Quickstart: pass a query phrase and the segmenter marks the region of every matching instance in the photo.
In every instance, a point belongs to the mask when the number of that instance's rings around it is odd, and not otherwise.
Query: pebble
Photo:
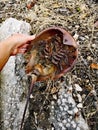
[[[66,127],[70,127],[70,123],[68,123],[67,122]]]
[[[82,88],[78,85],[80,84],[75,84],[75,88],[77,92],[78,91],[81,92],[82,90]]]
[[[55,110],[54,109],[54,106],[52,104],[51,109]]]
[[[73,99],[71,96],[68,98],[68,103],[70,104],[71,103],[72,105]]]
[[[81,103],[80,103],[76,106],[79,108],[83,108],[83,104]]]
[[[93,60],[94,59],[90,56],[88,56],[87,59],[89,61]]]
[[[77,94],[78,100],[80,102],[82,102],[82,98],[80,94]]]
[[[68,110],[68,106],[67,105],[64,107],[64,111],[67,111]]]
[[[83,41],[85,40],[85,37],[81,36],[78,38]]]
[[[75,35],[73,36],[75,39],[76,41],[78,39],[79,35],[75,33]]]
[[[76,124],[75,121],[72,125],[73,128],[76,128]]]
[[[61,127],[63,127],[63,124],[61,123],[57,124]]]
[[[59,98],[57,101],[58,105],[60,105],[61,104],[61,100]]]
[[[60,106],[60,110],[63,111],[64,110],[62,106]]]
[[[5,127],[6,126],[10,123],[6,120],[4,122]]]
[[[52,126],[52,130],[55,130],[54,126],[53,128]]]
[[[69,124],[71,121],[69,117],[68,120]]]
[[[66,103],[66,99],[64,97],[62,100],[62,103]]]
[[[57,99],[57,95],[53,95],[53,97],[56,101]]]
[[[64,119],[62,122],[65,126],[66,122],[67,124],[67,120]]]
[[[30,96],[30,99],[34,98],[33,97],[32,93]]]
[[[65,116],[66,114],[65,110],[63,113],[62,111],[62,116]]]
[[[68,111],[68,114],[72,115],[73,113],[73,111],[69,111],[68,109],[67,113]]]
[[[81,130],[78,126],[76,129],[77,130]]]
[[[73,89],[71,85],[68,89],[68,90],[72,92],[72,88]]]
[[[73,111],[75,113],[77,113],[79,111],[77,107],[75,107]]]

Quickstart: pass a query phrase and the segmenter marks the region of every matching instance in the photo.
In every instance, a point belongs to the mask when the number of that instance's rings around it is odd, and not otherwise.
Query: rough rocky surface
[[[20,55],[16,57],[14,56],[10,57],[9,61],[7,63],[1,72],[1,80],[0,84],[1,88],[0,87],[1,99],[1,108],[2,116],[1,114],[2,120],[2,129],[5,130],[17,130],[19,127],[22,116],[23,110],[24,110],[25,100],[24,96],[23,96],[26,91],[27,83],[26,84],[27,78],[25,75],[25,72],[23,68],[23,61],[24,61],[22,56]],[[21,33],[28,34],[30,31],[30,26],[28,23],[11,18],[10,18],[3,22],[0,28],[0,40],[2,40],[15,33]]]
[[[25,122],[24,130],[62,130],[72,130],[76,129],[79,130],[83,130],[87,127],[87,123],[90,130],[98,130],[98,87],[97,89],[98,83],[98,56],[97,58],[98,52],[98,27],[97,23],[98,19],[98,3],[93,0],[54,0],[15,0],[0,0],[0,23],[10,17],[14,17],[19,20],[23,20],[29,22],[32,28],[31,34],[38,33],[42,30],[46,28],[54,25],[56,26],[60,26],[64,28],[72,34],[77,42],[78,46],[79,54],[76,66],[72,70],[72,71],[66,74],[62,78],[57,81],[53,82],[49,81],[42,83],[36,83],[30,97],[29,115]],[[32,1],[36,1],[37,2],[31,7],[27,5]],[[80,126],[85,124],[85,128]],[[70,100],[72,101],[71,106],[70,105]],[[62,89],[64,92],[63,94]],[[64,108],[63,106],[64,103]]]

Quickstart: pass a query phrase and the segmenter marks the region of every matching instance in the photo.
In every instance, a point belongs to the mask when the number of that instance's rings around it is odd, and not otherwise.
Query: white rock
[[[57,99],[57,95],[53,95],[53,97],[56,101]]]
[[[75,114],[76,113],[79,111],[77,107],[76,106],[73,110]]]
[[[83,104],[81,103],[80,103],[76,106],[79,108],[83,108]]]
[[[64,97],[62,100],[62,103],[66,103],[66,99]]]
[[[75,121],[72,121],[71,123],[73,128],[76,128],[76,124]]]
[[[96,48],[97,44],[92,44],[92,47],[95,48]]]
[[[51,106],[51,109],[54,109],[54,106]]]
[[[56,103],[53,101],[51,101],[51,105],[54,105]]]
[[[90,56],[87,56],[87,60],[89,61],[94,59]]]
[[[68,90],[72,91],[73,87],[72,89],[72,86],[69,86]]]
[[[61,127],[63,127],[63,124],[61,123],[57,124]]]
[[[32,99],[34,97],[31,93],[30,98]]]
[[[60,106],[60,110],[63,111],[64,110],[62,106]]]
[[[69,97],[68,99],[68,103],[72,103],[72,99],[73,101],[72,97]]]
[[[68,106],[67,105],[64,107],[64,111],[67,111],[68,110]]]
[[[79,35],[75,33],[75,35],[73,36],[75,39],[76,41],[78,39]]]
[[[73,111],[71,110],[66,111],[68,112],[68,114],[72,115],[73,113]]]
[[[2,102],[4,102],[4,104],[2,106],[3,113],[2,116],[2,120],[4,120],[4,130],[7,128],[11,129],[12,130],[18,130],[19,128],[20,121],[22,117],[22,112],[23,114],[25,102],[23,101],[20,102],[20,97],[21,97],[24,90],[22,83],[23,81],[18,81],[18,78],[15,73],[16,73],[16,68],[18,68],[14,65],[16,65],[16,57],[12,56],[14,57],[10,57],[7,63],[4,67],[1,73],[2,82],[0,83],[1,89],[2,87],[1,93],[3,93],[3,95],[1,97]],[[0,41],[5,39],[15,33],[20,33],[29,34],[31,28],[29,23],[27,23],[24,21],[19,21],[13,18],[9,18],[1,24],[0,31]],[[21,64],[23,59],[21,55],[20,62],[21,62]],[[27,82],[25,76],[24,77],[25,81],[24,82]],[[13,116],[14,118],[11,122],[11,118]],[[8,122],[5,121],[8,116]],[[24,68],[20,68],[22,69],[19,71],[23,72],[24,71],[20,71]],[[8,100],[10,96],[11,100]],[[12,123],[13,124],[13,128],[12,129],[12,125],[11,127]],[[8,113],[11,112],[11,114]],[[19,78],[20,80],[20,75]]]
[[[80,91],[81,93],[82,89],[79,85],[80,84],[75,84],[75,87],[76,91]]]
[[[57,102],[59,106],[61,103],[61,99],[58,99]]]
[[[80,94],[77,94],[78,100],[80,102],[82,102],[82,98]]]
[[[70,123],[68,123],[67,122],[66,127],[70,127]]]
[[[62,122],[65,126],[66,122],[67,124],[67,120],[64,119]]]
[[[76,129],[77,130],[81,130],[78,126]]]

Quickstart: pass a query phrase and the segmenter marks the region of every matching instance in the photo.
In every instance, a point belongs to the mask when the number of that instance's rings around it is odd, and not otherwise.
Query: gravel
[[[28,1],[24,0],[0,0],[0,24],[8,18],[13,17],[19,20],[22,20],[30,23],[31,27],[32,27],[31,34],[38,34],[42,30],[53,25],[63,27],[74,37],[77,42],[79,51],[77,63],[75,67],[66,75],[66,74],[60,79],[56,82],[38,83],[37,82],[32,93],[33,97],[30,99],[30,103],[29,110],[30,113],[25,123],[24,130],[39,130],[37,129],[46,130],[79,130],[84,130],[88,129],[87,124],[88,124],[90,130],[98,130],[98,114],[97,109],[98,111],[98,106],[96,102],[98,102],[98,87],[97,89],[98,84],[97,80],[98,74],[98,70],[91,68],[91,63],[98,63],[98,45],[97,47],[98,41],[98,28],[96,28],[94,24],[98,19],[98,4],[93,0],[78,0],[80,1],[74,0],[55,0],[57,1],[51,0],[50,1],[44,0],[36,0],[36,4],[30,9],[27,8]],[[55,87],[57,92],[50,92]],[[9,123],[5,121],[6,124]]]

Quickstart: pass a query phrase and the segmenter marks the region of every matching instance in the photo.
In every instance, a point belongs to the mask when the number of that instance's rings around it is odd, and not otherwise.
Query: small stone
[[[54,106],[51,106],[51,109],[54,109]]]
[[[66,114],[65,110],[63,113],[62,111],[62,116],[65,116]]]
[[[94,27],[98,28],[98,22],[97,20],[94,24]]]
[[[63,107],[61,106],[60,105],[60,110],[63,111]]]
[[[63,124],[61,123],[57,124],[61,127],[63,127]]]
[[[96,48],[96,44],[92,44],[92,47],[95,48]]]
[[[75,35],[73,36],[75,39],[76,41],[78,39],[79,35],[75,33]]]
[[[68,106],[67,105],[64,107],[64,111],[67,111],[68,110]]]
[[[32,93],[30,96],[31,100],[33,97]]]
[[[54,105],[56,103],[53,101],[51,101],[51,105]]]
[[[72,89],[72,86],[69,86],[68,90],[71,91],[72,91],[73,87]]]
[[[64,127],[62,127],[62,130],[66,130],[66,128]]]
[[[85,40],[85,37],[81,36],[78,38],[83,41]]]
[[[73,111],[69,111],[68,109],[67,113],[68,111],[68,114],[72,115],[73,113]]]
[[[68,122],[64,119],[62,122],[64,125]]]
[[[83,108],[83,104],[81,103],[80,103],[76,106],[79,108]]]
[[[55,130],[54,126],[53,128],[52,126],[52,130]]]
[[[72,97],[69,97],[68,99],[68,103],[71,103],[72,101]]]
[[[57,95],[53,95],[53,97],[56,101],[57,99]]]
[[[70,127],[70,123],[68,123],[67,122],[66,127]]]
[[[75,121],[72,121],[71,123],[73,128],[76,128],[76,124]]]
[[[61,100],[59,98],[57,101],[58,105],[60,105],[61,104]]]
[[[62,100],[62,103],[66,103],[66,99],[64,97]]]
[[[69,124],[71,121],[69,117],[68,120]]]
[[[80,102],[82,102],[82,98],[80,94],[77,94],[78,100]]]
[[[85,99],[86,95],[87,94],[83,94],[82,97],[82,99]]]
[[[80,91],[81,93],[82,89],[79,85],[80,84],[75,84],[75,87],[76,91]]]
[[[75,112],[73,113],[77,113],[79,111],[77,107],[75,107],[73,111]]]
[[[76,129],[77,130],[81,130],[78,126]]]
[[[79,25],[75,25],[75,28],[79,29],[77,28],[81,27]]]
[[[89,38],[86,34],[85,37],[86,39],[90,39]]]
[[[88,56],[87,59],[89,61],[93,60],[94,59],[90,56]]]
[[[6,126],[10,124],[9,123],[6,119],[4,122],[5,127]]]

